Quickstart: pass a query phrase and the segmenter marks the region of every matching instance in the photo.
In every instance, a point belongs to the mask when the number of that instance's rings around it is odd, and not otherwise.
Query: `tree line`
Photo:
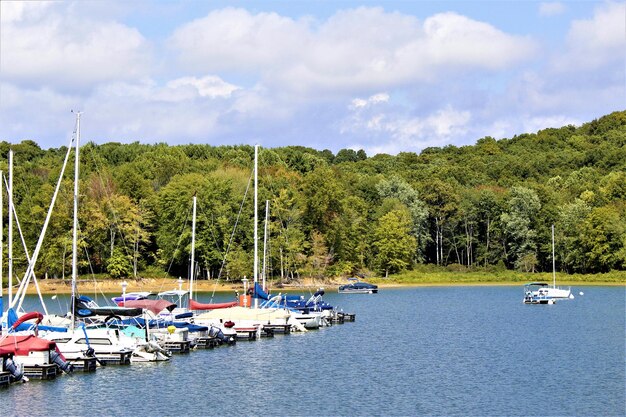
[[[481,138],[472,146],[428,148],[419,153],[367,156],[363,150],[343,149],[337,152],[294,146],[259,150],[259,254],[269,276],[290,280],[305,276],[323,277],[356,274],[386,275],[413,268],[418,264],[457,265],[477,269],[505,268],[526,271],[550,271],[552,267],[551,224],[556,226],[556,269],[569,273],[597,273],[626,269],[626,111],[616,112],[577,127],[571,125],[503,139]],[[79,273],[103,273],[116,277],[145,276],[165,272],[173,276],[187,276],[191,244],[191,206],[194,193],[198,202],[195,253],[197,277],[238,279],[252,274],[253,246],[253,204],[251,178],[254,153],[253,146],[231,146],[104,143],[100,145],[90,142],[80,148]],[[40,234],[67,147],[43,150],[34,141],[26,140],[18,144],[0,143],[0,155],[14,150],[14,203],[26,245],[31,252]],[[36,268],[38,276],[63,277],[71,274],[73,178],[66,173]],[[26,255],[14,249],[14,269],[26,270]],[[6,175],[8,161],[2,160],[0,167]],[[265,223],[265,201],[269,202],[269,215]],[[9,221],[5,195],[4,223]],[[16,234],[14,247],[21,248]]]

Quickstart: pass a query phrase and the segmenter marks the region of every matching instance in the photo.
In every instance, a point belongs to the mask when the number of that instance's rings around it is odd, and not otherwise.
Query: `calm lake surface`
[[[374,295],[327,293],[325,300],[355,314],[357,322],[251,342],[238,342],[236,346],[194,351],[187,355],[174,355],[170,362],[99,368],[96,373],[65,375],[53,381],[33,381],[0,390],[0,416],[138,416],[237,415],[306,416],[531,415],[602,416],[626,414],[625,395],[625,289],[621,287],[575,287],[576,299],[551,305],[523,305],[521,287],[434,287],[384,290]],[[48,304],[48,309],[64,309],[58,298]]]

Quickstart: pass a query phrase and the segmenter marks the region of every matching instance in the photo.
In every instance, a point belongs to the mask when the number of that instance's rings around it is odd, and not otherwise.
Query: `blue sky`
[[[73,128],[71,109],[83,111],[82,134],[83,140],[152,143],[260,144],[267,147],[301,145],[336,152],[343,148],[364,149],[369,156],[379,153],[418,152],[427,147],[472,144],[485,135],[500,138],[568,124],[577,125],[626,107],[626,3],[610,1],[545,2],[535,1],[169,1],[4,1],[0,2],[0,140],[15,142],[30,138],[45,148],[65,146]]]

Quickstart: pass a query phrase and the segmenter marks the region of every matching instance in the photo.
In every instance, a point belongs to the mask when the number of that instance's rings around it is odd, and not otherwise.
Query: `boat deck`
[[[97,357],[99,361],[105,364],[110,365],[130,365],[131,361],[132,352],[130,351],[125,352],[113,353],[97,353]]]
[[[95,372],[97,368],[97,357],[83,357],[67,361],[73,366],[74,372]]]
[[[173,353],[185,354],[190,352],[190,347],[191,343],[188,339],[187,341],[170,341],[164,342],[163,347],[164,349],[168,350]]]
[[[45,380],[56,379],[57,374],[61,372],[56,364],[48,364],[44,365],[24,365],[24,375],[30,379],[34,379]]]
[[[256,327],[236,327],[234,328],[237,334],[237,340],[247,340],[249,341],[256,340],[257,336],[258,328]]]
[[[0,373],[0,387],[5,387],[11,384],[11,374],[7,371],[3,371],[1,372]]]

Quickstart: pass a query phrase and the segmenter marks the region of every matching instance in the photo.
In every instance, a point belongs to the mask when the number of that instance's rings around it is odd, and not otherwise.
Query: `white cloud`
[[[582,121],[567,115],[552,115],[550,116],[541,116],[531,117],[523,121],[523,125],[522,130],[517,133],[528,132],[533,133],[548,128],[558,128],[569,125],[580,126]]]
[[[390,97],[387,93],[379,93],[374,95],[373,95],[366,99],[357,98],[353,99],[350,108],[353,109],[363,108],[380,103],[384,103],[388,102]]]
[[[398,13],[388,13],[380,8],[362,8],[340,11],[325,21],[320,22],[309,19],[294,20],[271,13],[250,14],[247,10],[230,8],[213,12],[178,29],[169,40],[169,46],[178,53],[181,64],[198,72],[218,73],[229,70],[257,74],[264,84],[299,94],[312,92],[341,94],[366,88],[383,88],[436,79],[442,76],[470,70],[493,71],[510,67],[533,56],[535,44],[530,38],[510,35],[486,23],[477,21],[455,13],[437,14],[421,22],[415,17]]]
[[[560,2],[543,2],[539,4],[539,15],[545,17],[558,15],[562,14],[567,10],[564,4]]]
[[[378,152],[418,151],[426,147],[468,144],[485,135],[500,137],[586,120],[623,108],[624,3],[600,3],[586,19],[575,20],[555,53],[548,45],[540,45],[541,38],[512,34],[498,26],[450,12],[423,18],[373,7],[340,10],[326,18],[292,18],[274,12],[258,13],[236,8],[220,9],[151,38],[159,23],[140,20],[138,11],[148,4],[129,6],[123,2],[2,2],[2,86],[0,101],[0,140],[34,139],[46,146],[62,146],[74,123],[68,109],[84,110],[84,138],[101,142],[135,140],[150,142],[231,144],[260,142],[272,146],[303,144],[321,149],[364,148],[370,156]],[[189,2],[173,3],[150,14],[152,18],[187,7]],[[543,13],[556,13],[558,3],[545,3]],[[537,61],[540,46],[543,56]]]
[[[34,1],[7,1],[3,2],[0,2],[0,23],[6,24],[23,21],[27,19],[33,20],[34,19],[38,19],[46,13],[46,12],[53,4],[52,2]]]
[[[469,110],[458,110],[449,105],[420,117],[414,116],[404,113],[393,112],[391,108],[370,108],[371,112],[367,112],[367,107],[355,107],[349,106],[353,113],[344,121],[342,128],[343,135],[351,135],[361,138],[359,142],[349,146],[354,149],[363,148],[369,154],[384,153],[395,154],[399,152],[408,151],[418,152],[426,147],[437,146],[442,146],[465,135],[468,131],[472,116]]]
[[[68,5],[65,9],[56,10],[64,3],[42,2],[3,2],[2,43],[2,76],[6,80],[35,88],[46,85],[57,88],[76,89],[104,81],[137,79],[143,77],[148,73],[151,63],[149,42],[135,29],[113,21],[96,21],[84,16],[77,16]],[[8,16],[3,15],[8,10]]]
[[[195,70],[211,72],[229,70],[244,72],[254,72],[258,68],[266,69],[272,67],[289,55],[298,56],[300,48],[307,47],[302,42],[306,37],[306,27],[293,20],[274,13],[262,13],[254,15],[243,9],[227,8],[213,11],[203,18],[197,19],[184,25],[174,32],[168,42],[172,48],[177,49],[182,64]]]
[[[167,87],[171,89],[177,89],[190,87],[198,93],[200,97],[216,98],[220,97],[227,98],[231,96],[233,92],[241,88],[232,84],[225,82],[220,78],[216,76],[206,76],[202,78],[190,77],[185,77],[174,80],[167,83]]]
[[[428,53],[424,55],[442,68],[452,65],[465,69],[474,68],[493,70],[503,69],[530,57],[534,51],[534,44],[529,38],[513,36],[505,33],[486,23],[473,20],[469,18],[455,13],[450,12],[436,15],[427,19],[424,24],[427,41]],[[417,52],[415,57],[421,57]]]
[[[607,65],[619,64],[622,72],[626,51],[626,3],[609,2],[601,5],[595,9],[593,17],[589,19],[574,20],[571,24],[567,39],[567,52],[555,62],[558,70],[567,71],[594,70]]]

